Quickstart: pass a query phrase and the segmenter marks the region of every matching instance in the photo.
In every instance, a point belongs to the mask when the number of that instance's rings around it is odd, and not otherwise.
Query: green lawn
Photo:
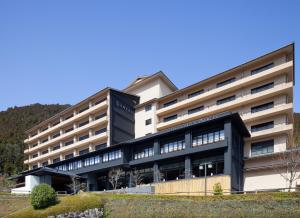
[[[149,195],[136,195],[114,194],[100,194],[85,193],[75,196],[61,197],[58,204],[42,210],[35,210],[29,207],[7,216],[11,218],[26,218],[45,217],[71,211],[83,211],[89,208],[104,207],[108,217],[258,217],[300,217],[300,193],[272,193],[256,194],[221,196],[199,197],[175,196]]]

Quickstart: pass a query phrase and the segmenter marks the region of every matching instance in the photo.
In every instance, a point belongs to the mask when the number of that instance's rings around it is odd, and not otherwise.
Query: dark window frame
[[[188,114],[191,114],[204,110],[204,106],[202,105],[197,107],[196,107],[188,110]]]
[[[178,115],[176,114],[174,115],[173,115],[166,117],[163,118],[163,122],[168,122],[172,120],[174,120],[178,118]]]
[[[257,132],[269,129],[274,128],[274,121],[270,121],[268,122],[262,123],[251,126],[251,132]]]
[[[251,108],[251,113],[255,113],[266,110],[273,108],[274,108],[274,102],[272,102],[274,101],[270,102],[259,105],[252,107]]]
[[[219,82],[216,84],[216,88],[222,87],[228,84],[232,83],[236,81],[236,77],[231,77],[233,78],[230,78],[221,82]]]
[[[270,83],[265,84],[251,89],[251,94],[255,94],[266,90],[270,89],[274,87],[274,82],[270,82]]]
[[[163,104],[163,108],[165,108],[177,103],[178,101],[179,100],[175,99],[174,100],[167,102]]]
[[[202,90],[199,90],[195,92],[188,94],[188,98],[192,98],[201,94],[204,93],[204,89],[200,89]]]
[[[144,108],[146,112],[149,111],[153,110],[152,109],[152,104],[147,104],[147,106],[146,104]]]
[[[152,119],[151,118],[146,120],[145,121],[145,125],[147,126],[152,124]]]
[[[218,100],[217,100],[216,104],[219,105],[230,102],[230,101],[234,101],[236,99],[236,95],[232,95]]]
[[[265,65],[257,68],[253,70],[251,70],[251,75],[254,75],[264,71],[270,69],[274,67],[274,62],[272,62],[270,63]]]
[[[274,153],[274,139],[270,140],[262,141],[259,142],[253,143],[251,145],[251,156],[257,156],[267,154]]]

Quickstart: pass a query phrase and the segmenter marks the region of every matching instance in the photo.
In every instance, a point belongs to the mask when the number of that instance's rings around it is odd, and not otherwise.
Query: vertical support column
[[[159,167],[157,162],[155,162],[153,168],[153,178],[154,182],[159,182],[160,180],[160,172]]]
[[[185,132],[185,143],[186,149],[190,149],[192,147],[191,140],[191,131],[189,130]]]
[[[153,147],[154,145],[154,155],[159,155],[160,153],[160,145],[159,140],[155,140],[154,143]]]
[[[129,172],[129,176],[128,187],[131,188],[133,184],[133,173],[131,169]]]
[[[192,173],[191,166],[191,157],[189,156],[185,156],[185,179],[191,178],[191,171]]]
[[[232,125],[231,121],[225,121],[224,126],[224,130],[225,138],[227,145],[227,149],[224,154],[224,174],[231,175],[232,171]]]

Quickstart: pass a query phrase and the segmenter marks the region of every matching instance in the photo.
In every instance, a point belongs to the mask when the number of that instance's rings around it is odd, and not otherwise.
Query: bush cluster
[[[50,186],[46,184],[41,184],[37,186],[33,188],[33,189],[30,196],[31,205],[32,205],[34,209],[39,209],[46,208],[49,206],[56,204],[57,200],[57,195],[54,189]]]

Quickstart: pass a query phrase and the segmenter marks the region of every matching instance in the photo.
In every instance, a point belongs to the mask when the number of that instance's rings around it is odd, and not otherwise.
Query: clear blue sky
[[[186,86],[276,49],[292,42],[296,42],[296,69],[295,110],[300,111],[299,75],[300,55],[300,1],[253,0],[249,1],[178,1],[174,0],[144,1],[111,1],[42,0],[33,1],[29,0],[0,0],[0,111],[13,106],[20,106],[35,103],[68,103],[73,104],[93,94],[106,86],[122,89],[139,75],[151,74],[160,70],[164,71],[179,88]]]

